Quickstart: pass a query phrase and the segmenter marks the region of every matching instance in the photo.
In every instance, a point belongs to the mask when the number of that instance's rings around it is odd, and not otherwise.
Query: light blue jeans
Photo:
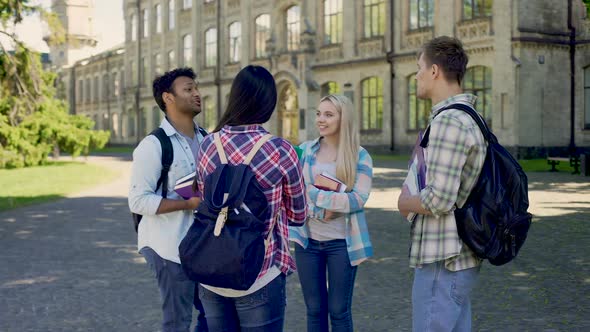
[[[413,316],[413,331],[418,332],[442,331],[446,332],[453,331],[461,332],[466,331],[471,331],[471,303],[470,298],[471,292],[477,280],[481,266],[455,272],[447,270],[444,266],[444,261],[424,265],[420,268],[415,269],[412,297]]]

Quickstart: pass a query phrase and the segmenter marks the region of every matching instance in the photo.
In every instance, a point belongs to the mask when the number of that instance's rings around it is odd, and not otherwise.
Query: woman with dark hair
[[[205,309],[209,331],[282,331],[286,301],[285,288],[285,277],[294,271],[295,265],[289,251],[288,236],[288,226],[302,226],[306,217],[306,205],[303,179],[295,150],[289,142],[279,137],[273,137],[265,142],[251,160],[249,166],[266,199],[267,208],[264,219],[265,226],[264,236],[268,239],[262,268],[252,286],[246,291],[201,284],[199,288],[199,295]],[[233,81],[227,107],[213,135],[208,135],[201,144],[199,154],[196,179],[199,193],[211,192],[204,188],[207,176],[212,174],[223,163],[219,153],[225,154],[229,165],[241,165],[257,142],[269,134],[261,125],[269,120],[276,106],[277,92],[273,76],[263,67],[250,65],[242,69]],[[220,140],[221,144],[219,152],[214,140]]]

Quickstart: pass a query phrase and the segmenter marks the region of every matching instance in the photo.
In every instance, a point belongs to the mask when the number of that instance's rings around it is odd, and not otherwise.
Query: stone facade
[[[411,1],[366,1],[378,5],[374,8],[359,0],[324,1],[296,0],[222,0],[218,7],[217,1],[189,0],[125,0],[123,4],[126,38],[125,45],[78,62],[61,73],[73,111],[93,117],[99,129],[112,130],[111,144],[133,144],[158,125],[162,115],[151,96],[151,81],[157,74],[174,67],[186,65],[194,68],[197,74],[205,110],[196,119],[211,130],[225,106],[232,79],[241,68],[249,64],[265,65],[275,77],[279,94],[277,110],[267,126],[271,132],[297,142],[314,138],[317,134],[314,123],[317,104],[330,85],[353,99],[361,126],[362,145],[376,149],[407,151],[415,141],[417,131],[423,128],[425,116],[412,94],[412,76],[416,71],[416,53],[424,42],[438,35],[456,36],[463,41],[470,57],[467,89],[481,95],[480,109],[503,144],[512,147],[521,154],[544,153],[547,149],[567,147],[570,143],[570,53],[567,5],[550,0],[528,1],[485,0],[490,5],[486,12],[474,13],[464,7],[468,1],[446,0],[419,1],[427,10],[418,11]],[[575,64],[575,107],[574,130],[575,144],[580,147],[590,147],[590,100],[584,101],[584,90],[590,83],[584,81],[584,68],[590,67],[590,25],[581,3],[574,0],[572,24],[576,27]],[[220,75],[216,80],[216,67],[207,62],[207,32],[217,27],[219,9]],[[263,14],[270,15],[270,29],[261,52],[255,22]],[[230,41],[230,24],[241,22],[240,42]],[[365,17],[367,10],[378,10],[379,22],[369,22]],[[290,49],[289,42],[299,39],[299,45]],[[295,27],[295,34],[288,34],[288,26]],[[290,16],[295,5],[298,15]]]

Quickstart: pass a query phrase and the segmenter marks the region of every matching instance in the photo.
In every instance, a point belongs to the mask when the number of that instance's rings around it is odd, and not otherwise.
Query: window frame
[[[363,23],[362,27],[363,31],[363,39],[381,38],[385,36],[386,26],[385,8],[386,4],[385,0],[364,0],[362,10],[363,8]],[[374,9],[377,13],[377,22],[373,22]],[[379,26],[379,19],[383,17],[383,26]],[[367,29],[367,21],[369,28],[369,32]],[[367,11],[369,14],[367,18]]]
[[[239,63],[241,59],[242,35],[242,29],[240,21],[234,21],[228,25],[228,46],[229,44],[228,61],[230,63]]]
[[[205,43],[205,68],[211,68],[216,66],[217,62],[217,27],[212,27],[204,31],[205,37],[204,39]],[[210,36],[214,39],[210,41],[209,38]]]
[[[584,68],[583,74],[584,76],[584,129],[590,129],[590,65],[589,65],[585,67]]]
[[[292,52],[297,51],[300,47],[301,20],[301,7],[297,5],[293,5],[285,10],[285,14],[286,44],[287,51]]]
[[[493,82],[492,76],[493,72],[492,67],[489,67],[481,65],[478,65],[467,68],[462,83],[463,92],[475,95],[478,97],[474,108],[481,114],[490,128],[492,128],[492,115],[493,106],[492,102],[493,100],[492,92]],[[476,86],[475,70],[483,69],[482,78],[482,86]],[[468,86],[468,81],[471,77],[471,87]],[[489,81],[490,82],[485,78],[489,77]]]
[[[462,20],[466,21],[490,17],[493,15],[493,0],[462,0]],[[483,2],[483,11],[481,8],[477,14],[474,9],[478,7],[473,6],[479,1]],[[471,15],[467,17],[466,10],[467,6],[471,8]],[[486,8],[490,10],[487,14],[486,12]],[[486,3],[489,3],[489,7],[486,7]]]
[[[408,20],[408,29],[411,31],[426,29],[434,27],[434,7],[435,5],[433,0],[408,0],[408,13],[409,11]],[[413,11],[413,4],[415,4],[415,10],[416,20],[414,27],[412,23]],[[426,3],[426,7],[427,9],[425,13],[421,13],[420,6],[421,3]],[[426,14],[426,18],[422,17]],[[427,21],[424,23],[423,21]]]
[[[419,99],[417,96],[417,90],[416,73],[415,73],[408,76],[407,80],[407,97],[408,103],[407,107],[408,111],[407,131],[416,131],[424,129],[427,127],[432,108],[432,103],[430,99]],[[423,121],[423,126],[419,124]],[[423,110],[425,113],[420,114]],[[420,119],[421,115],[422,115],[422,119]]]
[[[343,33],[343,9],[342,0],[323,0],[323,46],[337,45],[342,43]],[[333,21],[337,21],[334,23]]]
[[[266,49],[266,45],[267,41],[270,37],[270,14],[263,13],[259,15],[255,18],[255,25],[254,23],[255,31],[255,58],[260,59],[268,56]],[[263,18],[266,19],[267,17],[267,22],[261,22],[263,27],[266,31],[259,29],[258,21]],[[267,26],[263,26],[263,24],[267,23],[269,24]],[[267,37],[262,40],[263,37]]]
[[[362,80],[360,84],[361,88],[361,132],[382,132],[383,128],[383,80],[380,76],[370,76]],[[369,95],[371,89],[370,85],[373,80],[375,80],[375,89],[376,95]],[[372,119],[371,114],[374,113],[375,118],[375,126],[371,126]],[[375,108],[373,111],[371,106],[373,100]],[[369,124],[365,127],[365,120]],[[365,109],[365,105],[368,105],[368,109]],[[366,120],[367,116],[370,119]]]
[[[182,59],[183,61],[183,65],[186,66],[190,67],[193,57],[193,42],[192,33],[189,32],[182,37],[182,41],[183,53]],[[187,47],[187,41],[190,41],[189,45]]]

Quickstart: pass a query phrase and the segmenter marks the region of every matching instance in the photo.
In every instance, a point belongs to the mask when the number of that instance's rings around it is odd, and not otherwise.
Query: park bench
[[[572,174],[580,174],[580,158],[575,156],[572,156],[568,158],[564,157],[547,157],[547,161],[550,166],[551,164],[551,168],[550,171],[553,172],[559,171],[556,169],[556,165],[559,165],[561,161],[562,162],[569,162],[570,166],[574,168],[574,170]]]

